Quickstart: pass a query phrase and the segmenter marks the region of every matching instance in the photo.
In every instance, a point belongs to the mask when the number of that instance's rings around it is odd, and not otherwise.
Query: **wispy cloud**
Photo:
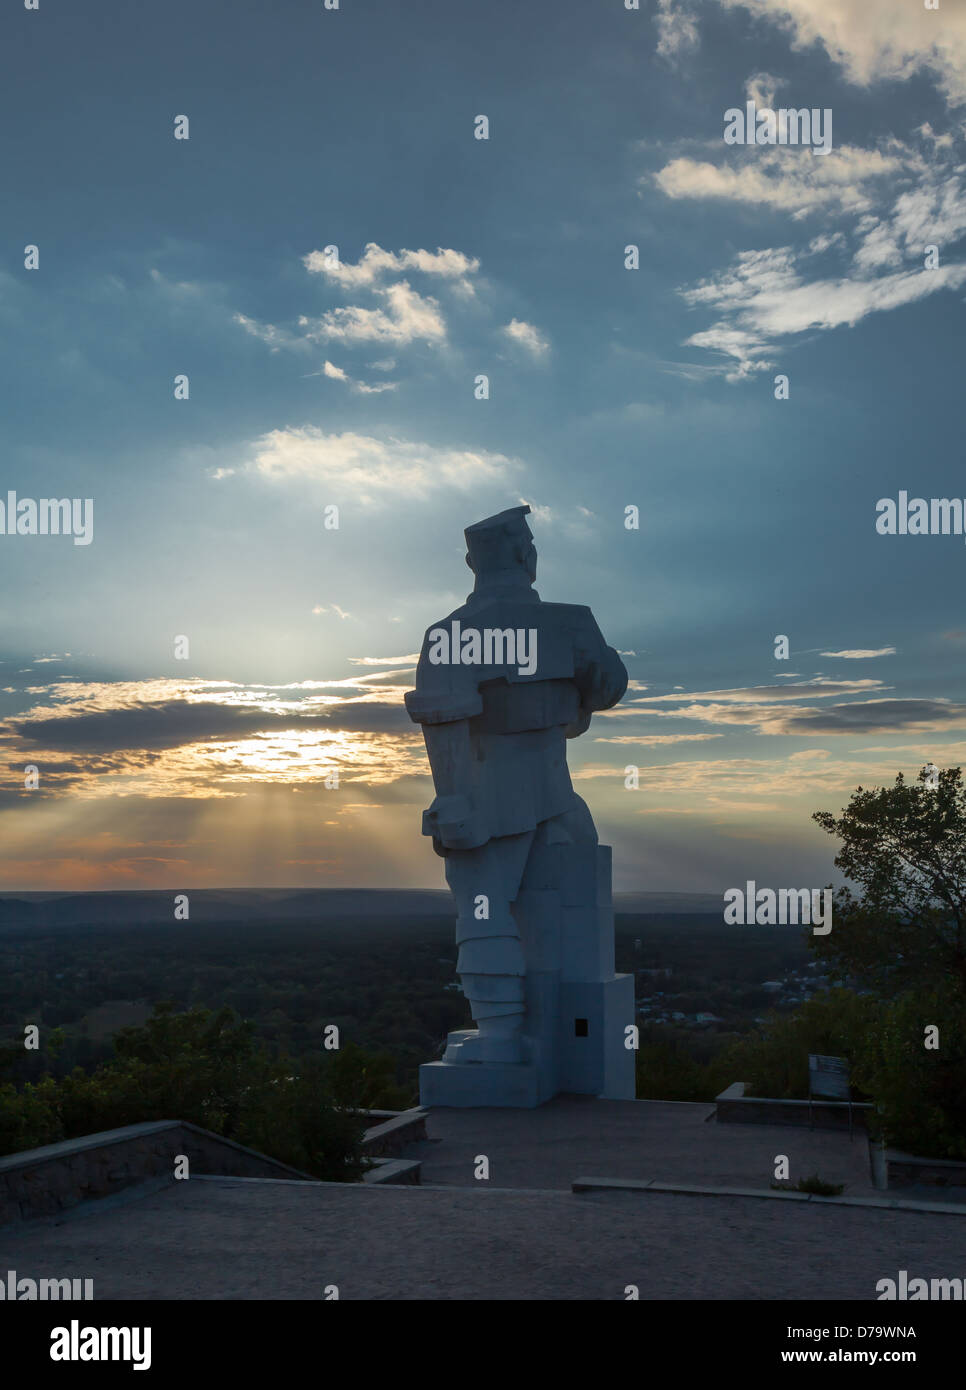
[[[434,252],[422,249],[393,252],[382,248],[375,242],[366,244],[363,254],[355,264],[335,259],[324,251],[313,251],[301,258],[307,270],[348,288],[370,287],[385,276],[412,271],[458,282],[466,290],[472,288],[468,278],[479,270],[479,260],[451,248],[439,248]]]
[[[875,0],[874,23],[868,0],[718,0],[725,9],[743,9],[759,19],[770,20],[790,34],[794,48],[801,50],[819,43],[851,82],[864,87],[882,80],[905,80],[922,71],[931,72],[950,105],[966,104],[966,8],[956,3],[942,3],[941,9],[926,11],[921,0]]]
[[[322,483],[340,498],[349,498],[366,507],[400,496],[423,496],[441,488],[467,492],[483,484],[505,483],[521,466],[506,456],[482,450],[451,449],[392,438],[384,439],[348,432],[330,435],[313,426],[272,430],[249,445],[251,458],[246,471],[272,482]]]
[[[720,162],[700,161],[686,156],[670,160],[653,178],[659,190],[673,200],[712,200],[770,208],[798,216],[822,209],[853,213],[873,208],[877,201],[876,184],[908,168],[913,156],[907,153],[891,153],[846,145],[834,148],[827,156],[816,156],[809,147],[739,147],[737,153],[723,150]]]
[[[398,389],[398,382],[392,382],[368,383],[351,377],[346,371],[327,359],[323,364],[321,371],[309,375],[319,375],[345,384],[358,394],[379,394],[384,392]]]
[[[503,327],[502,331],[511,341],[522,347],[535,358],[543,358],[549,351],[549,342],[534,325],[514,318],[511,322]]]
[[[826,698],[847,694],[883,689],[882,682],[871,678],[848,681],[834,681],[824,677],[815,677],[792,685],[770,685],[743,687],[699,692],[675,693],[641,697],[633,701],[634,705],[703,700],[741,704],[768,701],[776,699]]]
[[[788,735],[807,736],[883,734],[902,731],[935,732],[966,728],[966,705],[941,700],[921,699],[879,699],[835,704],[830,707],[789,706],[760,704],[694,704],[671,711],[654,711],[663,717],[691,719],[716,725],[735,725],[747,727],[763,735]]]
[[[654,18],[658,34],[657,54],[672,63],[697,46],[699,40],[697,23],[691,8],[680,0],[658,0]]]
[[[894,646],[889,646],[878,649],[848,649],[836,651],[821,651],[821,655],[826,657],[851,660],[871,659],[896,654],[897,650]]]
[[[384,304],[386,308],[368,308],[354,305],[336,308],[313,320],[303,315],[298,322],[305,339],[312,343],[333,340],[355,343],[377,343],[402,347],[417,341],[438,344],[446,340],[446,325],[438,301],[430,296],[422,296],[410,286],[409,281],[401,281],[396,284],[371,290]]]

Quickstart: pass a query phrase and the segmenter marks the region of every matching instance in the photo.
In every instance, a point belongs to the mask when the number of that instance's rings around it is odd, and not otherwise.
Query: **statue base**
[[[539,1068],[533,1060],[520,1063],[505,1063],[489,1061],[456,1060],[465,1041],[471,1043],[479,1036],[474,1029],[449,1033],[445,1060],[420,1065],[420,1105],[424,1107],[498,1107],[533,1108],[551,1098],[553,1092],[547,1089]]]
[[[536,1107],[560,1092],[594,1095],[610,1099],[636,1098],[635,1049],[628,1046],[627,1027],[635,1023],[634,976],[614,973],[614,932],[611,899],[611,860],[609,847],[592,845],[550,845],[545,853],[560,856],[542,880],[561,887],[522,890],[513,906],[527,962],[524,1062],[499,1061],[491,1051],[481,1060],[479,1035],[475,1029],[450,1032],[443,1060],[420,1066],[420,1104],[425,1107]]]

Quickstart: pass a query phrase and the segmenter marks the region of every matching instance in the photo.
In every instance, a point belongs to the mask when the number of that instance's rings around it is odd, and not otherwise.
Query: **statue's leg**
[[[547,822],[564,830],[573,843],[598,845],[598,834],[591,813],[585,801],[577,795],[575,799],[576,804],[573,809],[554,818],[552,822]]]
[[[517,895],[534,832],[497,838],[474,850],[448,850],[446,857],[446,878],[456,900],[458,912],[456,940],[459,949],[457,971],[480,1035],[473,1060],[522,1061],[522,1036],[525,1007],[525,983],[526,965],[518,928],[510,907]]]

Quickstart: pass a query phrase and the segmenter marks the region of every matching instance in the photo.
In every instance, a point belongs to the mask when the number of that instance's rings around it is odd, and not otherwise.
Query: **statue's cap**
[[[477,573],[486,570],[511,568],[521,561],[532,537],[529,527],[524,519],[531,511],[529,505],[523,504],[505,510],[467,527],[464,532],[470,566]]]

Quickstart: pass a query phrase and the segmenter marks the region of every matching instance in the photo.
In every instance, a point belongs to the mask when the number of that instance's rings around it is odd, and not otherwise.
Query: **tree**
[[[851,975],[887,997],[912,987],[928,988],[948,982],[966,997],[966,792],[959,767],[939,772],[936,787],[930,786],[924,769],[913,786],[899,772],[893,787],[868,790],[858,787],[839,819],[828,812],[816,812],[812,819],[843,842],[834,862],[851,882],[861,885],[861,898],[846,887],[837,893],[831,934],[810,937],[810,944],[839,977]]]
[[[19,1090],[11,1084],[0,1085],[0,1154],[137,1123],[165,1119],[184,1120],[254,1148],[326,1181],[358,1180],[366,1166],[361,1147],[362,1121],[335,1098],[322,1058],[298,1062],[285,1056],[275,1057],[254,1039],[252,1026],[226,1007],[217,1013],[197,1007],[179,1014],[164,1002],[142,1027],[122,1029],[115,1037],[115,1057],[88,1075],[79,1066],[59,1082],[49,1074]],[[362,1053],[357,1062],[364,1072],[367,1059]]]
[[[349,1041],[327,1057],[326,1077],[330,1094],[337,1104],[349,1110],[384,1109],[406,1109],[413,1103],[410,1091],[395,1084],[396,1062],[389,1053],[372,1054]]]
[[[866,985],[882,1001],[856,1052],[855,1079],[876,1101],[878,1125],[890,1142],[923,1155],[952,1159],[966,1157],[966,792],[959,767],[932,774],[920,772],[917,785],[908,785],[900,772],[893,787],[870,790],[858,788],[839,819],[824,811],[813,818],[843,842],[834,863],[863,891],[856,897],[847,886],[837,896],[830,935],[810,938],[810,944],[839,977],[848,976]]]

